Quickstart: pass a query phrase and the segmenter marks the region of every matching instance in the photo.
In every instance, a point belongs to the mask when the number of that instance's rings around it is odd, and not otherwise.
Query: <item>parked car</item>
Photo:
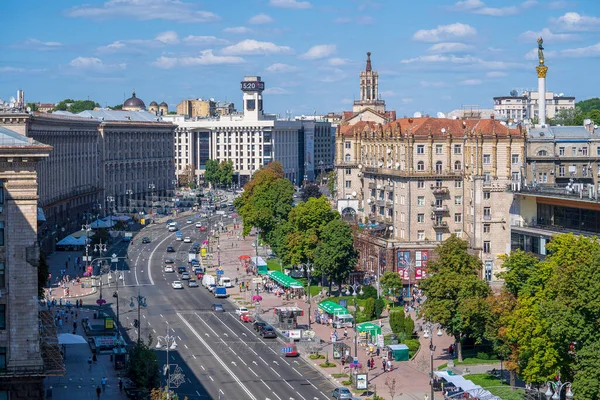
[[[240,315],[240,320],[245,323],[249,323],[254,321],[254,319],[251,314],[247,313],[244,313]]]
[[[253,324],[253,329],[257,332],[261,332],[259,331],[263,328],[261,327],[267,326],[267,323],[260,321],[255,321]]]
[[[261,329],[260,334],[263,338],[276,338],[277,336],[277,334],[275,330],[272,326],[268,325],[266,325]]]
[[[146,237],[143,237],[142,239],[142,243],[145,244],[151,243],[151,242],[150,238]]]
[[[339,387],[339,388],[334,389],[331,396],[337,400],[347,399],[351,399],[352,395],[351,391],[347,388],[343,387]]]
[[[169,264],[164,267],[164,272],[167,273],[173,273],[174,271],[174,269],[172,265]]]
[[[183,280],[190,280],[191,278],[189,272],[183,272],[181,275],[180,279]]]
[[[241,315],[249,312],[249,310],[245,307],[240,307],[236,308],[235,312],[237,315]]]
[[[166,251],[169,252],[175,252],[175,250],[173,246],[168,246]]]
[[[175,289],[182,289],[184,288],[183,283],[184,282],[179,281],[175,281],[172,283],[172,287]]]
[[[192,278],[188,280],[188,287],[199,287],[199,285],[197,281],[197,280]]]
[[[224,312],[224,309],[222,304],[218,303],[216,303],[212,304],[212,308],[211,306],[213,312]]]

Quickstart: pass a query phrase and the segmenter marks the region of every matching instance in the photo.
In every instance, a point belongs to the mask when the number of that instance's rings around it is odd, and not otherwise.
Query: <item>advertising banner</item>
[[[422,269],[417,267],[415,270],[415,278],[416,280],[420,280],[423,279],[423,271]]]
[[[415,277],[418,281],[425,278],[425,273],[424,269],[427,267],[428,261],[428,253],[427,249],[422,251],[416,251],[415,254],[415,264],[416,268]]]
[[[409,280],[410,252],[408,251],[398,251],[397,254],[397,263],[398,272],[402,277],[403,280]]]

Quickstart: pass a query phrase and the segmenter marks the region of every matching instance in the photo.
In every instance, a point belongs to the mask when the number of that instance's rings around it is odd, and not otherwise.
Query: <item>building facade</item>
[[[37,276],[40,253],[37,240],[38,202],[36,170],[40,161],[48,158],[52,148],[4,127],[0,127],[0,323],[0,397],[7,399],[45,399],[43,379],[48,372],[44,362],[45,347],[40,340]]]
[[[525,152],[525,133],[520,129],[510,129],[494,119],[484,120],[463,120],[436,118],[404,118],[384,126],[365,123],[341,126],[336,141],[336,170],[338,209],[345,218],[354,218],[384,241],[385,266],[409,265],[413,262],[422,261],[423,253],[415,253],[434,246],[454,234],[468,241],[472,250],[479,255],[485,265],[484,278],[495,281],[495,274],[501,270],[500,255],[510,252],[510,234],[508,217],[512,196],[505,188],[521,173]],[[359,266],[369,261],[362,257]],[[384,256],[378,255],[380,265]]]
[[[539,116],[539,92],[535,91],[525,91],[520,94],[512,93],[515,95],[494,97],[494,111],[500,116],[513,121],[523,121],[529,119],[537,119]],[[555,117],[560,110],[571,109],[575,109],[575,97],[558,94],[551,92],[546,92],[546,117],[551,119]]]
[[[204,118],[213,117],[217,115],[216,108],[217,103],[211,99],[207,100],[199,99],[192,99],[190,100],[184,100],[177,105],[177,115],[181,115],[186,116],[189,118]]]

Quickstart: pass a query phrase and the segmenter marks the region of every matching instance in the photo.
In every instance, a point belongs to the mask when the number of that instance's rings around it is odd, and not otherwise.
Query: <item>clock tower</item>
[[[360,72],[360,100],[354,102],[353,108],[353,112],[357,113],[365,109],[369,108],[381,114],[385,113],[385,101],[379,99],[378,86],[378,72],[372,70],[371,59],[370,60],[371,53],[367,52],[366,69]]]
[[[251,121],[263,120],[263,106],[262,93],[265,87],[264,83],[259,76],[245,76],[243,81],[240,83],[243,94],[244,119]]]

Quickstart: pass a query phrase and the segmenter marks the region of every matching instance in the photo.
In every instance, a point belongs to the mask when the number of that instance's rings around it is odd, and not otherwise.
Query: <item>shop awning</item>
[[[368,333],[372,336],[376,335],[381,334],[381,327],[378,325],[374,324],[370,322],[364,322],[366,323],[358,324],[356,327],[357,331],[362,333],[364,332]]]
[[[319,309],[320,309],[326,313],[332,315],[350,314],[349,310],[344,307],[340,306],[340,305],[331,301],[324,301],[318,305]]]
[[[269,271],[268,276],[276,282],[285,287],[295,289],[303,288],[303,285],[298,281],[290,277],[279,271]]]

